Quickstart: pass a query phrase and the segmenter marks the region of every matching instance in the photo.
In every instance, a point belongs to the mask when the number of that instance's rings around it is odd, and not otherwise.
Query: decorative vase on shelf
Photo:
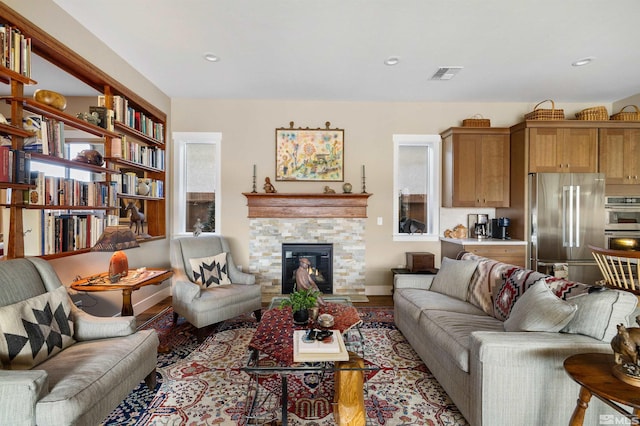
[[[352,185],[349,183],[347,182],[343,184],[342,188],[344,193],[351,193],[352,189]]]
[[[148,180],[146,181],[143,179],[138,179],[138,185],[137,189],[138,195],[147,196],[150,192],[150,186]]]

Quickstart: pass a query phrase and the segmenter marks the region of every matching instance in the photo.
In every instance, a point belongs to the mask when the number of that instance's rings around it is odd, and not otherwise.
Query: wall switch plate
[[[377,217],[377,225],[383,225],[383,218],[381,217]]]

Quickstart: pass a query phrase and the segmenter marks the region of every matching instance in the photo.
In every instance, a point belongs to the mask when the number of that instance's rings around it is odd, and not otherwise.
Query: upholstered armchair
[[[260,321],[261,309],[261,287],[255,281],[255,276],[238,270],[233,260],[227,240],[220,236],[201,236],[174,239],[171,243],[171,260],[174,273],[172,277],[173,292],[172,303],[174,311],[174,323],[180,315],[198,329],[232,318],[241,314],[253,311],[257,320]]]

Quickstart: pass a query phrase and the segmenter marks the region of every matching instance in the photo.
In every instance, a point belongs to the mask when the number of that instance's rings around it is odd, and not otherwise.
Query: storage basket
[[[481,114],[476,114],[470,118],[464,119],[462,122],[462,126],[465,127],[490,127],[490,119],[483,118]]]
[[[563,109],[556,109],[555,104],[553,100],[544,100],[536,105],[533,111],[525,114],[524,118],[527,120],[564,120],[564,113]],[[543,102],[551,102],[551,109],[546,109],[538,108]]]
[[[635,105],[625,105],[619,112],[610,116],[611,120],[628,121],[640,121],[640,109]],[[628,107],[633,107],[635,110],[635,112],[624,112],[624,109]]]
[[[597,121],[608,120],[609,115],[607,110],[605,106],[597,106],[595,107],[587,108],[575,114],[577,120],[593,120]]]

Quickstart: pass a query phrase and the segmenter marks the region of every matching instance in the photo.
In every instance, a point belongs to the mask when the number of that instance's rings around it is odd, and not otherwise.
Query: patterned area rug
[[[257,324],[249,314],[209,327],[208,336],[202,344],[197,343],[194,328],[181,318],[176,326],[172,325],[172,312],[171,308],[144,326],[157,329],[162,345],[170,345],[172,352],[158,355],[158,385],[154,391],[148,390],[143,382],[103,421],[102,425],[245,425],[245,404],[251,377],[241,369],[247,361],[247,347]],[[367,365],[378,367],[377,371],[368,372],[365,387],[365,405],[368,425],[464,425],[468,424],[429,371],[393,324],[393,308],[368,308],[357,308],[363,321],[362,330],[366,343]],[[328,426],[336,424],[332,413],[333,381],[332,374],[307,373],[290,377],[288,381],[288,425]],[[260,380],[260,386],[273,392],[273,401],[279,401],[280,382],[278,377],[268,376]],[[268,405],[263,415],[278,417],[280,410],[276,403]]]

